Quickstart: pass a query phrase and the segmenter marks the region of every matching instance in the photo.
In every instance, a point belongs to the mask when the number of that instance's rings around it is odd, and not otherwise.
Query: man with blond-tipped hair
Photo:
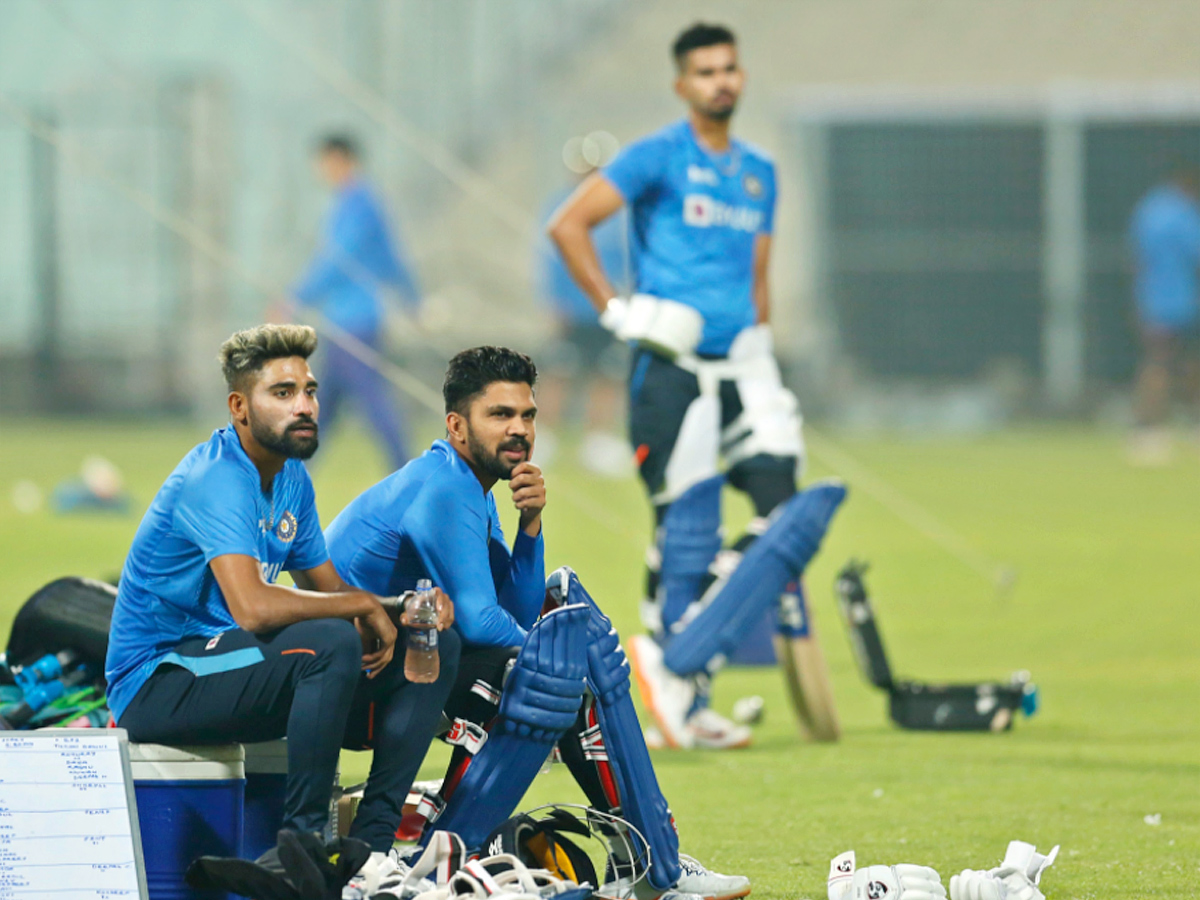
[[[306,362],[318,344],[314,330],[303,325],[266,325],[236,333],[222,345],[219,357],[228,386],[229,423],[186,455],[158,492],[138,528],[123,570],[112,621],[106,669],[109,703],[115,718],[133,740],[170,744],[203,744],[288,739],[288,779],[283,828],[314,833],[325,827],[340,748],[375,749],[370,779],[350,833],[383,853],[391,847],[407,792],[426,751],[456,675],[459,650],[451,603],[439,591],[440,677],[432,684],[408,683],[400,664],[391,664],[398,631],[376,595],[348,587],[329,560],[309,477],[303,464],[318,448],[317,383]],[[295,588],[273,583],[284,569],[291,574]]]

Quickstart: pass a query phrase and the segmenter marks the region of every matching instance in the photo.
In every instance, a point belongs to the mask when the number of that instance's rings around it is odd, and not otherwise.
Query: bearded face
[[[241,395],[245,399],[244,413],[252,438],[265,450],[286,458],[309,459],[318,449],[318,417],[319,405],[316,398],[317,384],[305,360],[299,357],[287,357],[268,361],[252,387]]]
[[[249,407],[249,421],[252,434],[256,441],[266,449],[285,457],[306,460],[314,455],[319,445],[319,428],[314,417],[305,413],[297,414],[291,422],[274,422],[272,418],[257,411],[252,402]]]
[[[468,420],[467,425],[467,445],[472,458],[479,469],[489,476],[501,480],[509,480],[516,466],[529,459],[532,447],[531,443],[526,437],[518,435],[506,437],[496,442],[494,438],[490,446]]]

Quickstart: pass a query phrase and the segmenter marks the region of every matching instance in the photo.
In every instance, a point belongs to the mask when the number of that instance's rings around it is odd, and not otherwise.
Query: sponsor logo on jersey
[[[274,583],[281,571],[283,566],[283,562],[274,563],[260,562],[260,569],[263,579],[268,583]]]
[[[732,206],[705,194],[692,194],[684,197],[683,217],[685,224],[695,227],[724,227],[751,233],[758,231],[763,219],[762,212],[753,208]]]
[[[719,180],[717,174],[714,170],[695,165],[689,165],[687,169],[687,178],[689,182],[699,183],[711,186],[716,186]]]
[[[220,641],[221,635],[219,634],[212,638],[207,642],[205,646],[205,650],[208,651],[215,649]]]
[[[278,538],[285,543],[289,543],[295,538],[297,530],[297,521],[295,516],[289,511],[285,511],[280,518],[275,529],[275,533]]]
[[[751,197],[756,199],[761,197],[763,193],[763,186],[761,180],[753,175],[747,174],[743,179],[743,187],[746,193]]]

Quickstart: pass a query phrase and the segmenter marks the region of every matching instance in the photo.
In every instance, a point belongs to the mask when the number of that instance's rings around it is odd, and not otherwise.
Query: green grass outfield
[[[718,681],[716,704],[725,711],[740,694],[760,693],[768,711],[751,749],[726,753],[654,754],[659,778],[677,817],[683,848],[718,869],[750,875],[759,898],[823,898],[829,858],[852,847],[862,863],[918,862],[933,865],[943,874],[995,865],[1011,838],[1064,847],[1042,884],[1048,898],[1200,897],[1200,453],[1194,445],[1170,468],[1140,471],[1125,466],[1120,435],[1040,428],[969,439],[840,438],[840,444],[873,471],[995,559],[1013,564],[1021,576],[1011,596],[1000,600],[984,580],[851,484],[851,496],[807,580],[832,671],[845,737],[836,746],[810,746],[798,741],[779,675],[770,669],[729,672]],[[188,427],[20,421],[0,420],[0,637],[20,603],[41,584],[63,574],[109,577],[118,571],[139,518],[18,514],[9,500],[13,483],[29,478],[45,491],[77,470],[83,455],[102,452],[124,470],[140,512],[173,466],[207,432]],[[1028,667],[1042,688],[1043,712],[1003,735],[903,733],[887,723],[884,696],[866,686],[854,668],[831,594],[834,572],[852,553],[872,560],[869,582],[886,644],[899,674],[922,679],[983,680]],[[571,563],[625,634],[635,629],[646,513],[638,484],[592,479],[565,462],[548,470],[547,566]],[[315,481],[324,520],[383,471],[378,455],[349,431],[330,440]],[[559,767],[536,781],[526,804],[582,799],[564,769]],[[364,775],[367,756],[347,753],[343,766],[348,779]],[[431,753],[421,777],[437,776],[446,754],[439,745]],[[818,440],[811,475],[826,475]],[[1158,827],[1143,823],[1147,814],[1162,814]]]

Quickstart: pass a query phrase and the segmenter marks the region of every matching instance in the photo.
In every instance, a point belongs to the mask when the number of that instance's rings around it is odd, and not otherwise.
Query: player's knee
[[[758,516],[766,516],[780,504],[796,493],[795,481],[798,461],[795,456],[777,456],[765,454],[759,454],[736,464],[727,475],[730,484],[750,497]]]
[[[282,652],[296,655],[301,665],[315,670],[332,671],[356,676],[360,668],[363,649],[360,636],[352,623],[341,619],[316,619],[289,626],[289,635],[293,646]]]

